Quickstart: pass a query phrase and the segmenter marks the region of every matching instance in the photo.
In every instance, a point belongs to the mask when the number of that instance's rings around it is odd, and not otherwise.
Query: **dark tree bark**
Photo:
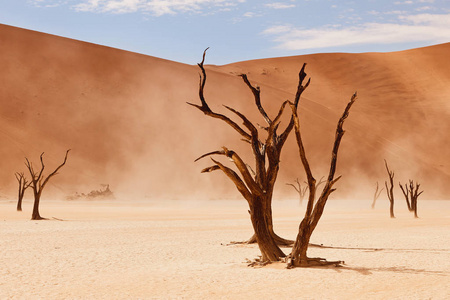
[[[19,173],[14,173],[19,185],[18,190],[18,194],[17,211],[22,211],[22,203],[24,195],[26,190],[31,184],[31,182],[28,182],[23,172]]]
[[[317,186],[307,159],[301,135],[300,124],[296,108],[291,103],[292,112],[295,124],[295,133],[299,151],[300,158],[307,177],[309,195],[307,207],[304,218],[300,224],[298,233],[288,264],[288,268],[298,267],[322,266],[331,264],[338,265],[344,262],[340,261],[327,261],[322,258],[308,258],[307,254],[310,238],[322,215],[327,201],[331,193],[336,190],[332,187],[341,177],[334,178],[336,169],[338,152],[341,140],[344,134],[343,125],[346,118],[348,117],[350,109],[356,100],[357,94],[355,93],[346,107],[343,114],[339,120],[337,126],[334,144],[332,151],[330,167],[329,173],[323,189],[316,203],[314,205]]]
[[[384,188],[383,187],[380,191],[379,189],[379,185],[377,181],[376,183],[376,187],[371,208],[374,209],[375,207],[376,202]]]
[[[391,218],[395,218],[394,211],[394,195],[393,190],[394,186],[393,181],[394,176],[394,172],[389,170],[388,164],[387,163],[385,159],[385,165],[389,178],[390,183],[390,187],[388,187],[388,185],[387,181],[385,181],[385,185],[388,198],[390,202],[390,216]]]
[[[255,164],[253,169],[249,168],[248,164],[244,163],[237,153],[224,147],[220,150],[211,152],[201,156],[198,160],[207,156],[220,155],[228,157],[239,171],[240,176],[234,171],[212,158],[214,165],[201,172],[210,172],[216,170],[221,170],[231,179],[239,191],[249,204],[249,210],[255,234],[248,242],[256,240],[262,254],[262,262],[271,261],[276,261],[285,256],[277,244],[290,244],[293,242],[281,238],[274,233],[272,215],[272,199],[274,186],[278,175],[281,151],[288,136],[295,125],[292,116],[286,128],[278,135],[280,119],[288,102],[282,104],[276,116],[272,119],[266,112],[261,103],[260,88],[252,85],[245,74],[239,75],[252,92],[257,109],[268,126],[259,130],[264,130],[267,136],[263,141],[258,129],[245,115],[230,107],[223,106],[242,121],[244,128],[239,125],[226,116],[212,111],[205,99],[204,92],[206,81],[206,72],[203,65],[205,60],[206,48],[202,61],[198,65],[201,70],[199,88],[200,105],[188,103],[201,111],[207,116],[222,120],[240,134],[243,140],[249,144],[253,153]],[[305,63],[299,73],[299,81],[293,107],[297,108],[300,97],[309,84],[309,80],[304,84],[305,77]]]
[[[410,212],[414,212],[414,217],[418,219],[417,208],[417,202],[418,198],[423,192],[424,191],[419,192],[420,184],[419,185],[416,181],[415,185],[413,180],[409,180],[409,187],[408,184],[405,184],[405,190],[403,187],[400,182],[399,185],[405,197],[407,203],[408,209]]]
[[[39,209],[40,199],[44,188],[48,182],[65,164],[67,160],[68,152],[69,154],[70,149],[66,151],[65,157],[63,163],[58,166],[55,170],[46,177],[43,176],[43,172],[45,167],[43,160],[44,152],[40,156],[41,168],[39,172],[35,172],[34,168],[32,164],[27,158],[25,164],[30,172],[31,178],[31,186],[33,190],[34,198],[34,202],[32,216],[31,220],[41,220],[45,219],[40,216]]]

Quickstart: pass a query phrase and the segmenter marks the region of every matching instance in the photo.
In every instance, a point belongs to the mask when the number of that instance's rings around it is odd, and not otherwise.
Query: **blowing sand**
[[[403,203],[398,203],[396,219],[389,219],[387,201],[380,200],[375,210],[370,210],[370,201],[358,201],[330,200],[323,217],[312,238],[312,242],[336,248],[310,248],[309,255],[322,257],[332,260],[345,260],[346,266],[339,268],[284,269],[283,264],[272,264],[263,268],[247,268],[246,259],[255,259],[260,252],[256,245],[226,245],[231,241],[248,239],[252,232],[246,206],[243,201],[203,201],[127,202],[123,201],[91,202],[43,201],[41,215],[65,220],[29,221],[31,203],[24,203],[24,212],[15,212],[15,202],[2,200],[0,204],[0,279],[0,298],[31,299],[43,298],[48,299],[72,298],[93,299],[212,299],[216,298],[239,299],[284,299],[288,298],[327,299],[450,299],[450,201],[424,201],[419,203],[419,219],[414,219]],[[295,200],[274,202],[275,230],[284,237],[294,238],[303,209]]]

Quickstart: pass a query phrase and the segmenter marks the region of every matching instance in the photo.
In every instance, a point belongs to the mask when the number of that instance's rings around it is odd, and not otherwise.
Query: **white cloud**
[[[167,14],[174,14],[188,12],[202,12],[202,11],[213,7],[221,9],[236,5],[239,3],[245,2],[245,0],[81,0],[81,2],[72,6],[76,11],[108,13],[115,13],[119,14],[137,12],[147,12],[157,16],[161,16]]]
[[[29,3],[37,7],[49,7],[49,8],[53,7],[57,7],[62,5],[67,4],[68,1],[66,0],[28,0],[28,4]]]
[[[415,10],[418,11],[423,11],[430,10],[433,8],[429,6],[422,6],[424,7],[420,7]]]
[[[288,4],[280,2],[276,2],[272,3],[266,4],[263,5],[269,8],[276,9],[284,9],[291,8],[295,7],[295,4]]]
[[[262,33],[266,34],[277,34],[286,33],[292,30],[292,27],[288,25],[280,25],[276,26],[273,26],[267,29]]]
[[[406,4],[413,4],[413,1],[397,1],[393,3],[397,5]]]
[[[390,15],[401,15],[406,14],[409,12],[407,11],[402,11],[397,10],[393,11],[389,11],[385,12],[385,14]]]
[[[275,36],[274,42],[278,43],[277,48],[288,50],[299,50],[367,44],[390,44],[408,42],[424,42],[441,43],[450,41],[450,14],[420,14],[409,16],[398,16],[400,23],[366,23],[358,26],[346,27],[347,28],[329,26],[316,29],[301,29],[288,26],[275,26],[267,29],[262,33]]]

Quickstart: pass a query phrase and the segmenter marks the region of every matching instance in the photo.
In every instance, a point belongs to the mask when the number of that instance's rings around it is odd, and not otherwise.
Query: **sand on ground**
[[[369,201],[330,200],[312,239],[313,243],[323,244],[335,248],[310,248],[309,256],[346,261],[345,266],[340,268],[300,268],[288,270],[281,262],[261,268],[247,267],[247,259],[254,259],[260,254],[257,245],[227,245],[230,241],[244,240],[252,234],[246,203],[237,200],[197,201],[139,201],[135,202],[117,201],[43,201],[41,211],[42,216],[58,219],[43,221],[30,221],[31,202],[24,202],[24,212],[16,212],[14,200],[0,200],[0,299],[19,299],[206,299],[393,299],[450,299],[450,201],[423,201],[419,203],[419,219],[414,219],[404,203],[398,203],[395,219],[389,219],[387,200],[380,200],[375,209],[371,210]],[[296,200],[274,201],[275,229],[281,236],[294,239],[303,210]]]

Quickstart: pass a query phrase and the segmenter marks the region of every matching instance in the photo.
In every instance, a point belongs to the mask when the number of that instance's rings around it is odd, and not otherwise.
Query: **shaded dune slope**
[[[186,101],[198,103],[198,67],[8,26],[0,25],[0,152],[1,158],[0,193],[15,193],[14,171],[25,171],[24,155],[38,163],[39,154],[45,150],[46,167],[50,169],[62,160],[65,149],[72,148],[68,163],[47,191],[62,195],[90,190],[102,183],[108,183],[118,191],[128,195],[175,198],[204,197],[238,197],[234,187],[222,174],[199,174],[202,168],[211,164],[206,160],[194,164],[193,160],[200,155],[226,145],[251,160],[251,155],[233,130],[187,105]],[[300,109],[307,150],[317,178],[326,174],[336,123],[352,93],[357,90],[359,97],[345,126],[346,131],[338,164],[338,173],[345,175],[339,184],[337,194],[371,198],[375,181],[385,181],[384,158],[397,173],[396,181],[414,179],[421,181],[428,198],[449,198],[450,154],[448,133],[450,128],[450,63],[447,59],[450,48],[450,43],[424,48],[392,53],[336,54],[319,54],[248,61],[222,66],[208,66],[207,98],[214,111],[227,112],[221,105],[226,104],[250,116],[255,123],[264,124],[253,105],[252,95],[237,74],[247,73],[251,81],[261,87],[263,103],[271,115],[275,114],[282,101],[293,98],[301,65],[305,62],[312,82],[304,94]],[[282,155],[282,165],[276,197],[296,197],[285,183],[303,175],[292,135]],[[282,124],[287,125],[287,115]]]

